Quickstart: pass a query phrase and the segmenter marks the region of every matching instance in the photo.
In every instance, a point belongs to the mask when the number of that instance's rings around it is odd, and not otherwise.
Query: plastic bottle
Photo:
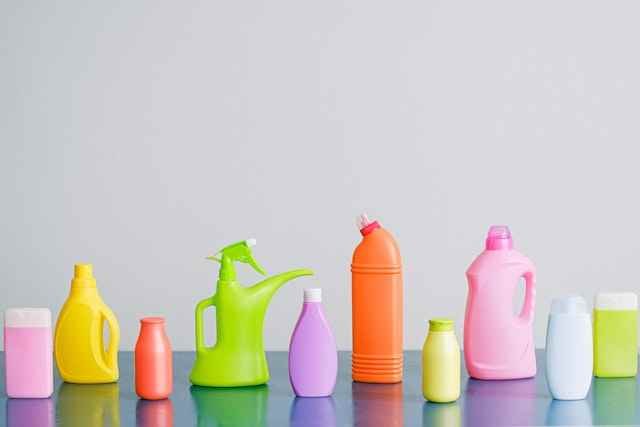
[[[99,294],[90,264],[75,264],[74,275],[69,296],[62,308],[57,321],[54,341],[56,362],[62,378],[65,382],[80,383],[107,383],[117,381],[119,376],[117,357],[120,335],[117,319],[109,307],[105,305]],[[103,331],[105,320],[109,327],[109,346],[105,352],[103,340]]]
[[[546,377],[550,392],[554,399],[565,400],[579,400],[585,398],[589,390],[592,378],[593,368],[593,349],[592,330],[590,314],[587,310],[586,303],[582,297],[574,296],[553,300],[549,317],[546,338]]]
[[[466,272],[469,285],[464,328],[464,354],[467,369],[471,377],[479,379],[513,379],[533,377],[536,373],[535,351],[533,337],[533,326],[535,302],[535,267],[529,259],[514,249],[510,231],[507,226],[491,226],[486,241],[486,249],[474,261]],[[523,307],[519,315],[514,315],[512,311],[513,297],[522,277],[525,281],[526,289]]]
[[[422,351],[422,388],[424,398],[429,401],[439,403],[446,403],[456,401],[460,395],[460,348],[457,342],[453,326],[453,321],[448,319],[431,319],[429,323],[429,331],[424,343]]]
[[[600,293],[595,297],[594,312],[594,375],[598,377],[634,377],[637,373],[638,343],[637,339],[638,303],[636,293],[626,292],[628,293]]]
[[[135,348],[135,385],[138,396],[144,399],[153,400],[165,399],[171,394],[173,381],[172,358],[171,346],[164,327],[164,319],[160,317],[147,317],[140,320],[141,326],[139,336]]]
[[[353,338],[352,377],[354,381],[376,383],[396,383],[402,381],[403,369],[403,355],[402,351],[403,333],[403,289],[401,269],[401,259],[398,246],[391,234],[376,221],[370,221],[364,213],[357,220],[363,239],[354,251],[351,267],[352,275],[352,334]]]
[[[337,373],[337,352],[335,340],[322,309],[321,300],[321,289],[304,289],[304,299],[303,308],[292,335],[290,343],[288,361],[290,382],[296,395],[302,397],[323,397],[331,395],[335,386]]]
[[[5,311],[4,334],[5,368],[6,390],[7,396],[11,398],[48,398],[53,392],[52,334],[51,325],[51,312],[46,308],[10,308]]]
[[[272,276],[250,287],[243,286],[236,279],[235,262],[247,263],[262,275],[267,274],[253,257],[250,247],[256,244],[253,238],[224,247],[216,256],[207,257],[221,263],[215,295],[200,301],[196,306],[195,315],[196,357],[189,379],[194,385],[216,387],[229,387],[258,385],[266,383],[269,379],[269,372],[263,342],[263,322],[269,302],[278,289],[287,282],[301,276],[312,275],[314,271],[307,269],[297,269]],[[212,348],[204,345],[205,334],[203,316],[205,310],[213,305],[216,309],[216,343]]]

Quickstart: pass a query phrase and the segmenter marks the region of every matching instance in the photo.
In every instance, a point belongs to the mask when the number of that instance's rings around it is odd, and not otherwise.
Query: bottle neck
[[[486,250],[509,250],[513,249],[513,241],[510,237],[508,238],[500,238],[488,237],[485,242],[485,246]]]
[[[145,318],[140,320],[141,326],[141,332],[155,333],[160,333],[160,334],[164,333],[164,327],[165,323],[163,318],[153,317]]]
[[[232,260],[227,255],[222,255],[221,264],[221,268],[219,274],[219,281],[236,281],[236,276],[235,267]]]
[[[302,312],[305,313],[321,313],[322,311],[322,306],[321,302],[303,302]]]
[[[376,221],[373,221],[361,229],[360,230],[360,231],[363,237],[371,233],[382,226]]]
[[[95,286],[75,285],[71,285],[70,296],[73,297],[78,297],[93,296],[98,294],[97,287]]]
[[[164,324],[162,323],[155,324],[151,323],[143,323],[145,322],[141,323],[141,331],[143,332],[156,334],[160,334],[164,333]]]

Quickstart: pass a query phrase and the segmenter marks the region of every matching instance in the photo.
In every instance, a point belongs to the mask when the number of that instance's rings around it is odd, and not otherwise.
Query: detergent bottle
[[[57,321],[55,333],[54,346],[55,357],[60,374],[64,381],[74,383],[108,383],[117,381],[119,376],[117,357],[120,334],[117,320],[114,314],[102,300],[99,294],[90,264],[75,264],[74,275],[69,296],[62,308]],[[103,331],[105,321],[108,325],[110,335],[108,349],[104,350]]]
[[[370,221],[365,213],[357,218],[357,224],[363,237],[353,254],[351,267],[352,275],[352,334],[353,340],[352,375],[353,381],[375,383],[396,383],[402,381],[403,367],[402,341],[403,337],[403,290],[401,270],[401,261],[399,249],[392,235],[376,221]]]
[[[310,269],[298,269],[272,276],[250,287],[244,287],[236,280],[235,261],[250,264],[260,274],[267,274],[253,257],[250,248],[257,242],[253,239],[235,243],[222,249],[216,256],[208,257],[221,263],[216,293],[198,303],[195,310],[196,359],[190,377],[192,383],[199,386],[228,387],[258,385],[266,383],[270,378],[263,343],[263,322],[269,302],[277,290],[285,283],[300,276],[314,274]],[[204,343],[204,335],[203,312],[210,306],[216,307],[216,345],[207,348]]]
[[[510,231],[507,226],[491,226],[485,243],[486,249],[474,261],[466,272],[469,285],[464,328],[464,353],[466,366],[471,377],[478,379],[512,379],[534,377],[536,372],[536,366],[533,336],[533,328],[535,300],[535,267],[529,259],[514,249]],[[523,307],[518,315],[512,312],[513,298],[522,277],[526,287]]]

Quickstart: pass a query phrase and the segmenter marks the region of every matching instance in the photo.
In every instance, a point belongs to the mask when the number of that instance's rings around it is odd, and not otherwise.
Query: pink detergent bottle
[[[289,353],[289,374],[292,387],[296,395],[302,397],[324,397],[332,394],[336,382],[337,370],[337,352],[335,340],[323,312],[321,302],[321,289],[304,289],[304,301],[302,311],[291,338]]]
[[[533,377],[536,373],[535,348],[533,338],[533,325],[535,301],[535,267],[529,259],[514,249],[510,231],[507,226],[491,226],[486,241],[486,249],[474,261],[466,272],[469,286],[464,327],[464,354],[466,366],[470,376],[479,379],[513,379]],[[522,277],[526,286],[524,303],[520,314],[514,314],[512,308],[514,295]]]

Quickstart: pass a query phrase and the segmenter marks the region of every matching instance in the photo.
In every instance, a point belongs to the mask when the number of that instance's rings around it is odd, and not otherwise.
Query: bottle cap
[[[74,265],[74,278],[76,279],[80,279],[93,278],[92,268],[92,264],[80,264],[80,263]]]
[[[93,276],[91,264],[83,264],[79,263],[74,265],[74,275],[73,279],[71,283],[72,287],[88,287],[96,287],[96,281]]]
[[[26,327],[51,327],[51,311],[47,308],[10,308],[5,311],[5,327],[11,327],[15,328]]]
[[[442,318],[437,318],[429,320],[429,331],[438,332],[453,331],[454,322],[450,319]]]
[[[366,213],[362,213],[356,217],[356,224],[360,231],[363,236],[369,234],[376,229],[381,227],[378,221],[371,221],[368,217]]]
[[[304,302],[321,302],[322,298],[321,288],[306,288],[308,289],[304,289]]]
[[[632,292],[612,292],[610,293],[598,293],[595,298],[595,309],[600,310],[638,310],[638,299],[636,294]]]
[[[504,225],[492,225],[489,230],[485,243],[486,249],[488,250],[513,249],[513,243],[510,231],[508,226]]]
[[[551,307],[551,314],[560,314],[577,315],[588,314],[587,305],[585,299],[580,296],[569,296],[565,297],[553,299]]]

